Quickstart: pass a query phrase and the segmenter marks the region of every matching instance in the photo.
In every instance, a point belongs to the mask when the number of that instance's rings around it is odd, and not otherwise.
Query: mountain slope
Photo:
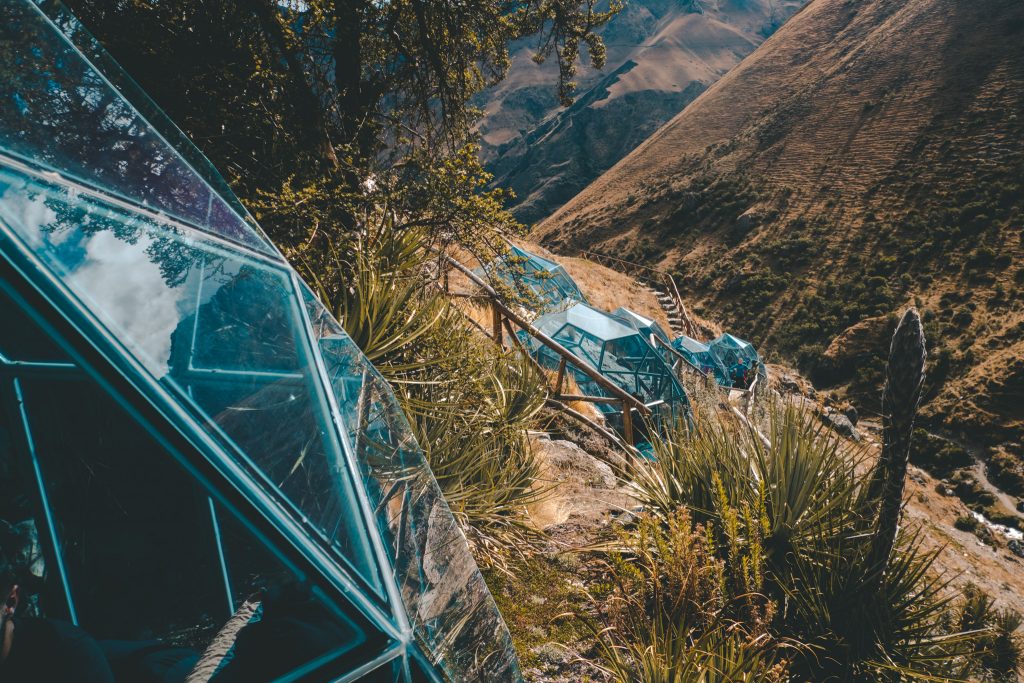
[[[1024,3],[1012,0],[813,0],[744,62],[538,228],[535,238],[562,254],[585,248],[658,264],[677,271],[692,298],[734,328],[774,348],[812,372],[820,385],[844,385],[872,411],[881,360],[867,349],[884,348],[896,312],[908,303],[922,306],[932,349],[925,413],[931,423],[1000,449],[989,455],[1020,454],[1024,422],[1024,277],[1021,224],[1024,211]],[[1009,480],[1016,478],[1024,496],[1024,466],[1002,458]]]
[[[557,73],[554,63],[533,64],[531,43],[515,46],[508,78],[484,95],[482,104],[486,115],[481,127],[484,160],[496,177],[495,184],[513,189],[519,197],[514,209],[519,218],[528,223],[544,218],[614,164],[747,55],[799,7],[802,0],[722,0],[718,2],[638,0],[629,4],[601,31],[609,52],[605,70],[582,69],[578,79],[580,96],[568,110],[558,107],[554,84]]]

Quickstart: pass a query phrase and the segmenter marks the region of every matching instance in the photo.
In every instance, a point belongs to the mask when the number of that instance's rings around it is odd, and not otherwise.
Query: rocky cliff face
[[[554,84],[558,73],[553,64],[535,65],[531,43],[515,46],[508,78],[481,98],[486,117],[481,127],[484,158],[499,185],[512,188],[518,196],[514,211],[527,224],[545,218],[643,141],[748,54],[800,7],[802,0],[639,0],[629,3],[602,31],[609,53],[604,70],[582,69],[578,79],[580,96],[568,110],[558,106]]]
[[[1024,235],[1024,4],[1014,0],[814,0],[760,47],[638,148],[537,228],[536,237],[555,251],[597,250],[674,269],[692,299],[737,331],[799,363],[825,385],[839,383],[873,411],[882,359],[857,349],[885,349],[890,318],[909,303],[921,307],[931,347],[925,414],[927,425],[1020,455],[1024,398]]]

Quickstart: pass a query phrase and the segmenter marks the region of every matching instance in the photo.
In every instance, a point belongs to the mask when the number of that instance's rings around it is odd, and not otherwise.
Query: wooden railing
[[[634,444],[633,410],[643,417],[649,417],[652,411],[641,401],[611,381],[602,374],[506,305],[499,294],[484,280],[470,269],[449,255],[445,254],[441,257],[453,268],[459,271],[481,290],[491,309],[491,331],[486,335],[498,344],[504,346],[504,333],[508,334],[511,343],[536,364],[535,360],[519,339],[514,327],[519,328],[560,357],[558,369],[551,392],[552,401],[561,405],[563,401],[580,401],[598,404],[617,404],[621,406],[625,444],[631,448]],[[611,395],[607,396],[594,396],[563,393],[566,370],[570,366],[581,372]],[[584,417],[575,410],[577,416]]]

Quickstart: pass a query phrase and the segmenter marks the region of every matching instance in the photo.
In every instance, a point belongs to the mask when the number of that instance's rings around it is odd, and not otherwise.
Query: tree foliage
[[[571,101],[573,72],[584,44],[591,64],[602,66],[605,51],[595,31],[618,7],[597,11],[592,0],[490,0],[463,4],[444,0],[286,0],[207,0],[203,2],[162,2],[154,0],[68,0],[73,11],[164,110],[213,161],[277,243],[286,250],[298,250],[313,268],[337,250],[351,249],[353,236],[372,213],[387,210],[409,223],[428,227],[427,238],[467,243],[486,250],[518,227],[503,207],[504,193],[484,189],[489,179],[477,160],[473,129],[480,113],[471,104],[474,95],[503,77],[509,65],[509,41],[535,36],[538,60],[554,56],[560,67],[560,97]]]

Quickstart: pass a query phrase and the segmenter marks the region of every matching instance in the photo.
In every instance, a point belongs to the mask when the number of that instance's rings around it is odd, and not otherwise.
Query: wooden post
[[[623,430],[626,443],[631,446],[635,445],[634,440],[631,407],[623,400]]]
[[[501,312],[497,306],[492,303],[492,316],[493,338],[498,345],[503,345],[502,317]]]
[[[555,395],[561,395],[567,360],[565,358],[561,358],[559,363],[558,372],[554,389]]]
[[[490,298],[493,306],[504,316],[561,357],[604,389],[627,404],[635,407],[640,415],[648,415],[650,411],[645,404],[624,390],[549,336],[543,333],[528,321],[502,303],[499,294],[475,273],[452,257],[445,255],[444,257],[450,265],[461,272]]]

